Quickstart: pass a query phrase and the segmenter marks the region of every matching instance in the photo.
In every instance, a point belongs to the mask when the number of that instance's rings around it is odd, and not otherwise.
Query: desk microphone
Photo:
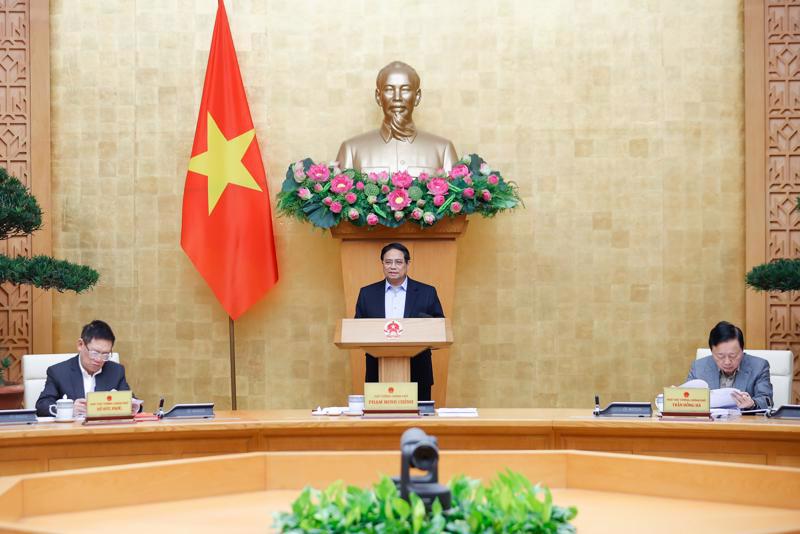
[[[158,409],[155,414],[158,418],[163,418],[164,414],[163,408],[165,400],[163,396],[162,398],[161,396],[159,404]]]
[[[594,397],[595,403],[595,408],[593,412],[595,415],[599,415],[600,411],[601,411],[600,406],[599,399],[599,395],[595,395]]]

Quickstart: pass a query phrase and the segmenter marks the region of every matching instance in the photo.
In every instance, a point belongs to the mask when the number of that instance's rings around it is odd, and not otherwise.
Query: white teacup
[[[49,408],[50,413],[58,419],[73,419],[74,409],[74,401],[71,399],[58,399],[55,405],[50,405]]]

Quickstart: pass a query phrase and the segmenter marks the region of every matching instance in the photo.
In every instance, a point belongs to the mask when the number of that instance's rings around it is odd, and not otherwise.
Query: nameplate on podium
[[[664,416],[705,417],[710,417],[710,393],[708,388],[701,388],[666,387],[664,390],[664,400],[662,414]]]
[[[365,383],[364,388],[364,413],[418,413],[418,387],[416,382],[379,382],[377,383]]]

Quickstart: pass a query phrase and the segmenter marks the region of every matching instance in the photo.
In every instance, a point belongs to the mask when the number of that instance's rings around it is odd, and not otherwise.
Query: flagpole
[[[237,410],[236,374],[235,367],[235,340],[234,323],[233,319],[229,317],[229,342],[230,364],[230,368],[231,394],[232,410]]]

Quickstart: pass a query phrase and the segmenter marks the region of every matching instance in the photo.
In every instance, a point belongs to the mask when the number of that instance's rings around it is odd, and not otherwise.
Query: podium
[[[344,319],[338,324],[334,343],[338,348],[363,351],[379,359],[379,382],[410,382],[410,361],[413,356],[427,349],[439,349],[449,347],[453,341],[450,319],[445,318],[400,318],[396,319]]]
[[[410,278],[435,286],[446,317],[454,317],[457,246],[457,239],[465,233],[468,223],[465,216],[455,218],[445,218],[432,227],[422,229],[418,226],[408,223],[396,228],[377,227],[373,228],[356,227],[348,223],[341,224],[331,229],[331,235],[341,241],[340,252],[345,304],[344,315],[352,318],[360,288],[384,278],[380,261],[380,249],[390,242],[402,242],[410,251],[412,260],[408,272]],[[446,398],[450,348],[441,348],[433,359],[434,383],[431,396],[438,406],[446,406]],[[350,350],[351,382],[350,392],[362,394],[365,374],[365,359],[361,350]]]

